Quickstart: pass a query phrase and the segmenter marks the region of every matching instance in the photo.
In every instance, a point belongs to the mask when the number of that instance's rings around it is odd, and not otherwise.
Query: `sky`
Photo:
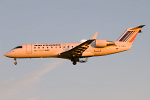
[[[1,0],[0,3],[0,75],[0,100],[78,100],[129,100],[150,100],[150,70],[149,53],[150,47],[149,45],[150,41],[149,37],[150,27],[149,29],[150,21],[149,5],[150,1],[148,0]],[[41,58],[29,59],[17,59],[18,65],[14,66],[14,59],[5,57],[3,55],[13,48],[21,44],[36,43],[62,43],[79,42],[83,39],[88,39],[92,38],[96,31],[98,33],[97,39],[104,39],[114,41],[118,39],[124,32],[127,28],[139,26],[140,25],[147,25],[142,28],[142,33],[138,34],[134,42],[131,50],[107,56],[89,58],[87,63],[79,63],[75,66],[73,66],[71,61],[62,59],[52,58],[47,58],[39,59]]]

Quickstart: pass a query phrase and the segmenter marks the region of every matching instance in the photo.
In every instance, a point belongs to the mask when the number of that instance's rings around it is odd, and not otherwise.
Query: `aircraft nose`
[[[4,55],[4,56],[9,57],[10,56],[10,52],[9,52],[5,54]]]

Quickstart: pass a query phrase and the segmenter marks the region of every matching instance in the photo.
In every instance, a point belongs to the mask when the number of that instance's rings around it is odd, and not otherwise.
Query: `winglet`
[[[96,32],[92,39],[96,39],[98,32]]]

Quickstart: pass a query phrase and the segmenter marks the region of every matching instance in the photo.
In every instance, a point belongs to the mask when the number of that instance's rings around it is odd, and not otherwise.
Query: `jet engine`
[[[103,48],[107,46],[114,45],[115,45],[115,42],[104,40],[95,40],[95,46],[98,47]]]

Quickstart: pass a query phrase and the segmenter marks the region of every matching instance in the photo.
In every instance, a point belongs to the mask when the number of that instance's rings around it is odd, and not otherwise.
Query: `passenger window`
[[[33,48],[36,49],[36,47]]]
[[[48,48],[48,47],[47,46],[47,48]]]
[[[53,48],[52,45],[51,48]]]
[[[37,48],[40,49],[40,47]]]
[[[44,47],[43,48],[44,50]]]

